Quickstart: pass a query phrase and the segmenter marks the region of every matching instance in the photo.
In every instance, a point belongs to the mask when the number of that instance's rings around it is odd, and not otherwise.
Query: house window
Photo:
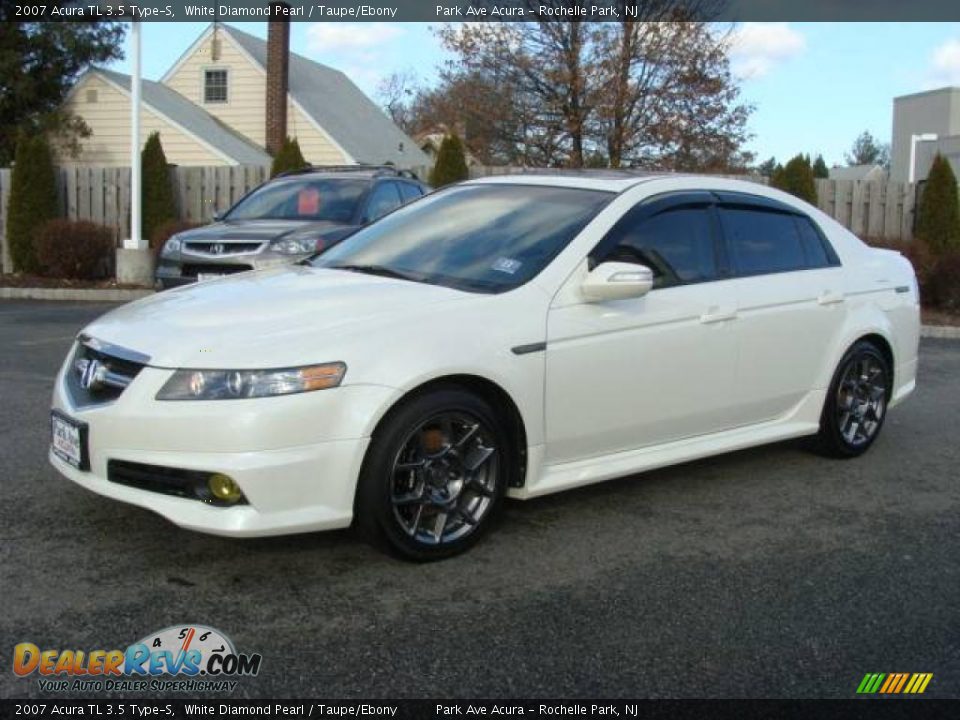
[[[204,103],[226,103],[228,99],[228,71],[224,69],[216,70],[204,70]]]
[[[97,89],[87,89],[85,95],[86,103],[90,104],[94,104],[98,102],[98,94]]]

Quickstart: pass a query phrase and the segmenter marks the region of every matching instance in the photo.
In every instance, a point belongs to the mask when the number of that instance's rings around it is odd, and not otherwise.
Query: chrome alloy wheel
[[[461,539],[475,530],[492,506],[496,491],[499,460],[494,433],[478,419],[464,412],[450,411],[438,415],[421,424],[408,435],[394,461],[390,481],[394,517],[406,534],[418,542],[431,545],[441,545]]]
[[[852,360],[846,369],[837,388],[837,426],[845,441],[852,447],[859,447],[870,441],[878,431],[886,409],[888,381],[885,368],[877,359],[869,355],[860,355]]]

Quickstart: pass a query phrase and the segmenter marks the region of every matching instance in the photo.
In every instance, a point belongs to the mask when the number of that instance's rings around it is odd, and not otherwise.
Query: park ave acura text
[[[732,180],[687,176],[529,176],[472,181],[442,190],[384,216],[327,252],[298,265],[245,273],[155,295],[109,312],[81,331],[58,376],[53,397],[51,463],[70,480],[105,496],[149,508],[183,527],[228,536],[258,536],[346,527],[354,522],[371,538],[411,559],[434,559],[465,550],[481,536],[504,496],[528,498],[679,462],[792,437],[815,435],[822,450],[836,457],[856,457],[875,441],[888,410],[914,390],[919,336],[919,296],[912,266],[896,252],[872,249],[815,208],[776,190]]]

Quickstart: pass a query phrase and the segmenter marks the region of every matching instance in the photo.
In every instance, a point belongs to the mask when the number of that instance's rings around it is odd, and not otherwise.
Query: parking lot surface
[[[120,649],[153,631],[183,623],[206,623],[229,634],[239,651],[264,655],[260,675],[240,681],[232,697],[386,698],[391,697],[851,697],[867,672],[932,672],[928,697],[960,697],[960,341],[923,341],[918,392],[891,413],[881,437],[865,458],[844,462],[819,458],[798,442],[753,449],[524,503],[510,501],[490,537],[465,556],[426,566],[389,559],[345,532],[253,540],[220,539],[181,530],[150,512],[98,497],[60,477],[47,463],[49,397],[55,373],[77,329],[110,306],[12,301],[0,303],[0,428],[3,498],[0,509],[1,652],[0,697],[39,697],[36,675],[20,680],[9,670],[14,644],[29,641],[43,648]]]

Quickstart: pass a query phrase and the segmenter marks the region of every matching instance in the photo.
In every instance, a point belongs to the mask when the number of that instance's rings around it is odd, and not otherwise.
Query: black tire
[[[858,341],[849,349],[840,362],[829,386],[820,421],[820,428],[817,438],[817,448],[822,454],[837,458],[851,458],[859,456],[866,452],[880,434],[887,412],[892,383],[891,368],[885,356],[876,345],[868,341]]]
[[[423,562],[447,558],[471,548],[490,527],[491,520],[499,508],[509,478],[516,469],[515,455],[501,419],[487,401],[457,386],[445,386],[417,395],[391,411],[374,433],[360,474],[355,505],[356,526],[368,540],[406,559]],[[478,460],[482,463],[475,469],[470,469]],[[452,479],[458,472],[461,479]]]

